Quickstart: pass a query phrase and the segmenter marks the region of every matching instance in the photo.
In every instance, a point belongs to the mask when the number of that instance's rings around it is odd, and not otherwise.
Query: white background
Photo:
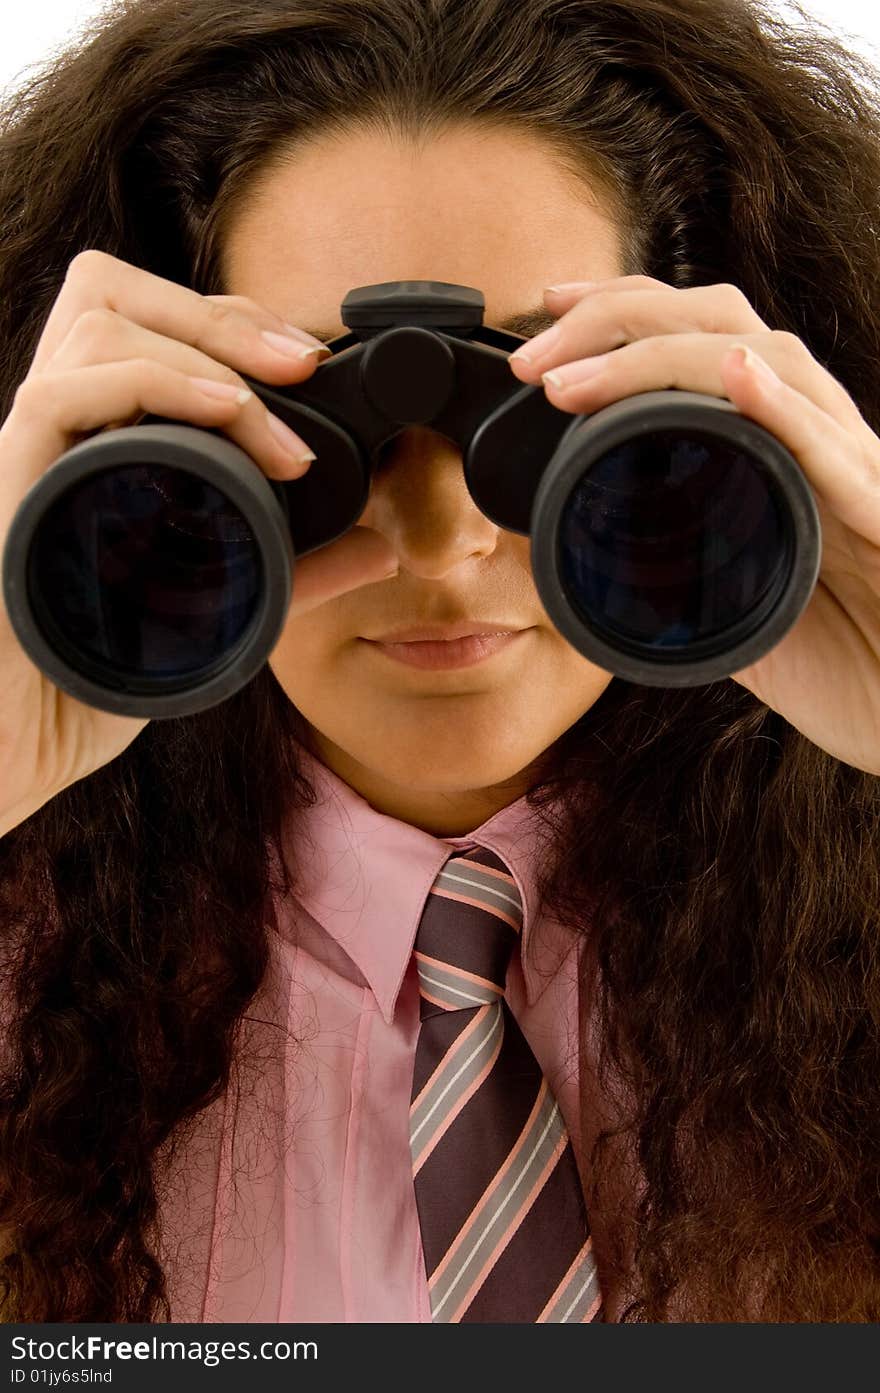
[[[28,74],[27,70],[46,61],[66,41],[78,34],[91,18],[107,8],[112,9],[112,0],[29,0],[0,0],[0,7],[4,12],[0,18],[0,93],[5,93]],[[846,41],[880,68],[880,4],[875,0],[801,0],[802,8]],[[771,0],[776,9],[797,23],[799,17],[784,0]]]

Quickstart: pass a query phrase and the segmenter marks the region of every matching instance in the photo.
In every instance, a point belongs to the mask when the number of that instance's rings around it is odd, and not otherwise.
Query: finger
[[[632,275],[624,277],[616,277],[585,281],[566,282],[553,286],[545,287],[543,292],[545,299],[555,313],[561,314],[585,296],[599,289],[616,289],[622,291],[633,289],[658,289],[675,290],[660,280],[644,275]]]
[[[235,399],[223,400],[205,395],[190,379],[170,367],[147,359],[98,367],[87,367],[60,374],[40,374],[21,383],[0,433],[5,464],[0,479],[0,514],[10,515],[32,484],[50,468],[71,444],[75,433],[97,430],[109,419],[124,419],[142,411],[175,418],[208,428],[230,421],[242,407]]]
[[[602,354],[646,338],[672,334],[705,333],[726,333],[738,336],[770,331],[736,286],[713,286],[675,291],[668,288],[631,290],[627,293],[605,287],[580,297],[550,330],[536,336],[509,358],[510,366],[523,381],[536,381],[536,375],[586,355]]]
[[[725,355],[721,368],[723,381],[732,401],[742,413],[757,421],[785,445],[799,462],[809,483],[827,504],[834,516],[856,535],[873,546],[880,549],[880,443],[875,435],[870,449],[809,396],[781,380],[764,359],[755,354],[743,364],[741,354],[733,350]],[[880,568],[875,579],[880,580]]]
[[[351,530],[332,543],[295,561],[291,614],[303,613],[360,585],[377,582],[397,574],[398,559],[384,536],[374,529],[355,525]]]
[[[256,303],[246,313],[241,297],[205,296],[92,248],[79,254],[70,263],[64,283],[50,313],[27,375],[45,370],[79,318],[86,310],[108,308],[152,331],[196,347],[212,358],[274,385],[301,380],[313,371],[318,351],[327,352],[326,347],[312,339],[316,352],[311,354],[298,335],[286,334],[284,322]],[[263,338],[265,331],[277,336],[271,342]],[[290,344],[290,351],[281,351],[284,343]]]
[[[802,341],[786,331],[772,331],[761,335],[736,337],[714,334],[684,334],[648,338],[611,351],[562,364],[541,375],[549,399],[562,410],[594,413],[609,404],[636,393],[674,388],[725,398],[727,394],[721,375],[721,360],[737,341],[751,347],[765,361],[771,361],[792,388],[810,398],[842,427],[863,442],[871,432],[844,388],[811,356]]]
[[[247,390],[245,383],[238,374],[191,346],[144,328],[112,310],[102,308],[89,310],[80,317],[52,359],[49,370],[54,375],[61,371],[144,358],[159,361],[181,373],[201,380],[205,391],[212,380]],[[243,409],[234,415],[226,429],[231,438],[259,463],[269,477],[284,479],[298,476],[300,469],[291,470],[291,459],[296,465],[307,464],[313,455],[305,441],[294,432],[285,437],[286,426],[270,413],[258,397],[250,394]]]

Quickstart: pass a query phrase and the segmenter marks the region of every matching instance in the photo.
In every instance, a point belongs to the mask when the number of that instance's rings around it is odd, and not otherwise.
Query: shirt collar
[[[318,796],[314,805],[296,809],[285,830],[297,872],[296,898],[305,910],[341,945],[367,981],[387,1024],[392,1022],[398,994],[410,960],[421,911],[438,872],[453,851],[476,843],[497,853],[509,867],[522,897],[524,914],[520,948],[527,1003],[533,1005],[574,941],[548,914],[538,915],[536,872],[551,833],[540,813],[528,806],[524,795],[488,818],[470,834],[442,839],[379,811],[297,741],[301,769]]]

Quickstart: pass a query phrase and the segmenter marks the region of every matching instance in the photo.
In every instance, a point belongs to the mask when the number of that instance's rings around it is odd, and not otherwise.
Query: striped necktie
[[[491,851],[477,847],[453,854],[441,868],[427,897],[415,940],[421,1002],[410,1112],[410,1136],[416,1197],[433,1322],[585,1322],[603,1319],[601,1296],[583,1194],[570,1139],[550,1088],[504,997],[507,967],[522,926],[522,901],[505,863]]]

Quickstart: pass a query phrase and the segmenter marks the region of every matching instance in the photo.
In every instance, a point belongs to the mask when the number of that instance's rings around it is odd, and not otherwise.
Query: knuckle
[[[282,317],[264,305],[249,297],[239,297],[239,305],[242,312],[258,326],[266,320],[267,316],[278,323],[282,324]]]
[[[168,369],[154,359],[143,357],[137,357],[125,361],[124,365],[120,365],[126,382],[133,382],[137,392],[149,391],[152,395],[167,389],[170,375]]]
[[[239,312],[252,311],[256,309],[256,302],[245,296],[233,295],[207,295],[203,297],[208,304],[224,306]]]
[[[106,273],[108,264],[112,259],[108,254],[96,248],[87,248],[77,253],[69,263],[66,278],[73,281],[90,280]]]
[[[675,340],[681,336],[671,335],[652,335],[647,338],[637,338],[630,340],[628,347],[635,352],[633,356],[634,363],[638,363],[643,358],[650,371],[659,370],[661,376],[668,372],[669,353],[679,347]]]
[[[607,312],[610,304],[616,311],[619,311],[620,302],[613,292],[599,288],[584,296],[575,303],[565,316],[558,321],[565,334],[572,324],[590,324]]]
[[[801,338],[787,329],[771,330],[771,336],[779,346],[781,352],[797,357],[803,361],[810,360],[812,356]]]
[[[169,375],[169,370],[155,359],[143,356],[128,360],[127,366],[130,373],[137,381],[154,386],[167,382]]]
[[[109,308],[96,306],[85,310],[78,316],[73,326],[72,334],[80,348],[95,348],[106,343],[108,337],[118,335],[120,327],[120,316]]]
[[[751,306],[745,294],[738,286],[728,282],[723,282],[716,287],[716,294],[720,295],[723,303],[731,313],[739,312],[744,308],[751,310]]]
[[[34,378],[24,378],[15,389],[13,396],[13,403],[10,408],[10,415],[14,413],[20,417],[26,417],[31,400],[31,389]]]
[[[210,324],[224,329],[237,314],[235,307],[230,304],[230,297],[206,298],[206,304],[207,318]]]
[[[48,392],[50,381],[46,374],[36,374],[25,378],[18,386],[13,396],[12,410],[18,416],[26,419],[30,417],[38,407],[38,402],[45,404],[44,397]]]

